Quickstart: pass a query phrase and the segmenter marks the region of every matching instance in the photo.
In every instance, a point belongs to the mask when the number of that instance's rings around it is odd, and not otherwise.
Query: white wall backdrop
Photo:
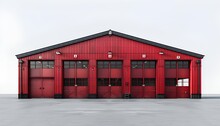
[[[146,39],[195,52],[206,55],[203,61],[203,80],[202,91],[206,94],[220,94],[220,57],[218,54],[220,46],[220,0],[134,0],[0,0],[0,69],[0,93],[17,93],[17,79],[18,73],[17,68],[18,64],[15,55],[21,53],[63,42],[110,29]]]

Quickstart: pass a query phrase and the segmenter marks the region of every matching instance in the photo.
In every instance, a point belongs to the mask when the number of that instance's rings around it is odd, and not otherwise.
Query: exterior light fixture
[[[42,56],[37,57],[40,59],[42,59]]]
[[[108,34],[111,35],[112,35],[112,33],[111,29],[110,29]]]
[[[182,57],[178,56],[175,58],[179,59]]]
[[[73,57],[76,58],[79,56],[76,54],[74,54]]]
[[[61,53],[62,52],[56,51],[56,55],[60,55]]]
[[[108,58],[112,58],[112,52],[110,50],[108,53]]]
[[[24,62],[24,61],[20,59],[19,62],[21,64],[25,63]]]
[[[146,58],[146,54],[142,54],[142,58]]]
[[[162,55],[165,53],[161,51],[160,50],[159,54]]]

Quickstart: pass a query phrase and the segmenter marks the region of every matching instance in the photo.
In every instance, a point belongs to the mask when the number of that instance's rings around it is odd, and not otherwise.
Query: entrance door
[[[190,78],[189,69],[189,61],[184,61],[178,60],[180,61],[165,61],[165,94],[166,98],[188,98],[190,97],[189,88],[189,76]]]
[[[88,96],[88,61],[64,61],[64,98],[87,98]]]
[[[131,97],[134,98],[155,98],[156,96],[156,86],[155,88],[156,81],[155,79],[156,75],[156,71],[155,69],[156,65],[156,61],[132,61],[131,64],[131,83],[132,81],[131,88]]]
[[[53,98],[54,96],[54,61],[30,61],[29,64],[29,71],[30,69],[29,78],[29,84],[30,98]]]
[[[97,93],[99,98],[121,98],[122,96],[122,61],[99,61],[97,62],[98,70],[98,74],[97,83],[98,88],[97,89]]]
[[[31,79],[30,84],[30,97],[33,98],[53,98],[54,96],[54,79],[49,79],[33,78],[35,79]]]

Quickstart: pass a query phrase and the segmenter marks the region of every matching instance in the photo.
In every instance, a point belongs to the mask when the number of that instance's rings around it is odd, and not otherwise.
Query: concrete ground
[[[17,99],[17,95],[0,95],[0,126],[220,126],[220,97],[206,97],[202,99]]]

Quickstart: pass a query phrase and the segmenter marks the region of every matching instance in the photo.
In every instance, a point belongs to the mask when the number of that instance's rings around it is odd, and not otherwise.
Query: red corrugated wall
[[[63,64],[63,60],[89,60],[89,94],[96,94],[97,90],[96,81],[97,75],[96,60],[121,60],[123,61],[123,94],[130,93],[131,76],[130,69],[130,60],[157,60],[156,69],[156,94],[164,94],[164,89],[165,73],[164,64],[165,60],[187,60],[191,61],[190,68],[190,94],[201,94],[201,64],[199,67],[197,63],[198,58],[175,52],[165,49],[160,48],[138,42],[124,38],[112,35],[113,36],[105,36],[83,42],[75,44],[61,48],[37,54],[20,59],[24,61],[22,65],[22,89],[19,88],[18,93],[21,94],[28,94],[29,72],[28,61],[33,60],[55,60],[55,69],[54,67],[55,75],[55,88],[54,90],[55,94],[63,94]],[[111,51],[114,56],[110,59],[107,56],[108,51]],[[55,52],[57,51],[61,52],[61,55],[56,55]],[[73,54],[77,54],[78,56],[77,58],[73,58]],[[160,51],[164,52],[164,56],[159,54]],[[146,54],[146,58],[142,58],[142,54]],[[19,86],[20,88],[20,75],[19,73]],[[175,57],[179,56],[182,58],[178,59]],[[42,59],[39,59],[39,56],[42,56]]]

